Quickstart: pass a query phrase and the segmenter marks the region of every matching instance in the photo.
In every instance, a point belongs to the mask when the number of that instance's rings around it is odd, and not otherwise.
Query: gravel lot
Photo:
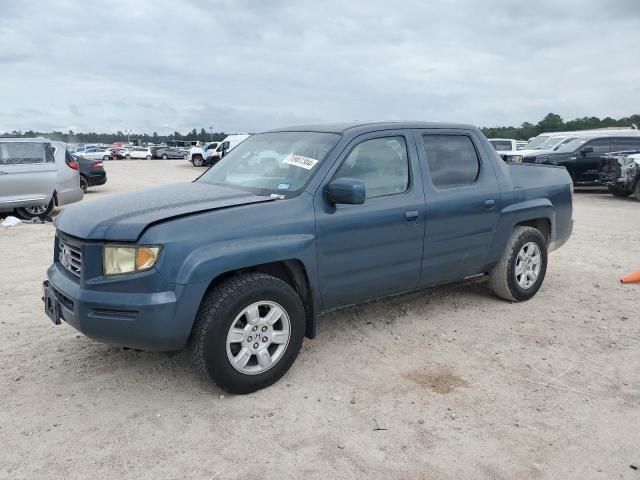
[[[153,479],[345,478],[514,479],[564,478],[640,479],[640,439],[640,285],[620,285],[617,278],[640,267],[640,203],[597,193],[576,194],[574,237],[551,257],[545,284],[535,298],[523,304],[511,304],[493,297],[483,279],[401,296],[321,317],[316,340],[306,340],[296,363],[282,380],[266,390],[244,396],[229,396],[196,375],[185,352],[172,358],[156,353],[138,352],[96,343],[64,324],[56,328],[45,316],[40,298],[45,271],[51,261],[54,231],[52,225],[27,225],[0,229],[0,446],[0,479],[55,479],[120,478]],[[107,162],[108,183],[89,192],[84,201],[111,193],[195,178],[201,171],[182,161]]]

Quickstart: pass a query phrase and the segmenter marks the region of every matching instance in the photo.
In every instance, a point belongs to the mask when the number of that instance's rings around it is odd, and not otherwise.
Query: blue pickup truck
[[[526,301],[540,289],[547,267],[547,253],[565,243],[572,232],[572,181],[565,168],[541,165],[506,165],[477,128],[458,124],[389,122],[289,127],[251,136],[193,182],[173,184],[102,198],[66,209],[57,219],[53,262],[44,283],[45,312],[57,325],[63,320],[93,339],[139,349],[174,352],[190,345],[194,366],[228,392],[248,393],[274,383],[291,367],[305,337],[315,337],[317,316],[329,310],[487,273],[492,290],[508,301]]]

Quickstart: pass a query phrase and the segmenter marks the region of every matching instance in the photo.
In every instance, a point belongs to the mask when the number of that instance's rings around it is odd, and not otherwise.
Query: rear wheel
[[[610,193],[615,196],[622,197],[626,197],[632,194],[632,190],[624,190],[618,187],[614,186],[609,186],[608,189],[609,193]]]
[[[152,157],[149,155],[148,155],[144,158],[147,160],[151,160]]]
[[[636,179],[636,182],[633,191],[634,196],[637,201],[640,201],[640,177]]]
[[[211,378],[218,386],[231,393],[246,394],[271,385],[284,375],[296,359],[302,344],[305,327],[305,311],[299,296],[286,282],[269,275],[254,272],[233,277],[216,287],[206,295],[200,307],[192,334],[192,360],[196,368],[206,377]]]
[[[110,158],[110,156],[106,155],[103,156],[103,161],[108,161]]]
[[[131,158],[130,154],[126,154],[125,157],[125,159],[130,160],[128,159],[132,159]]]
[[[164,160],[168,159],[168,156],[165,154],[163,154],[161,158]]]
[[[88,180],[82,174],[80,177],[80,186],[83,191],[83,193],[86,193],[87,192],[89,187]]]
[[[15,210],[16,214],[21,218],[26,220],[30,220],[36,218],[44,219],[50,214],[54,207],[54,199],[52,198],[48,205],[39,205],[27,207],[17,208]]]
[[[518,226],[513,231],[500,261],[490,272],[490,285],[496,295],[504,299],[512,301],[524,301],[533,297],[539,289],[545,277],[547,264],[547,247],[545,239],[539,230],[530,227]]]
[[[188,154],[184,154],[182,158],[185,160],[188,159],[189,155]]]

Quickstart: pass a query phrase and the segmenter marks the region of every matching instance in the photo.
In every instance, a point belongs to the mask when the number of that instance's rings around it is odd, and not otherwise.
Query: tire
[[[125,159],[130,160],[131,158],[130,154],[126,154],[125,157]]]
[[[26,207],[16,208],[15,212],[17,216],[25,220],[31,220],[35,218],[46,219],[54,208],[54,199],[52,198],[49,203],[45,208],[33,207]]]
[[[204,162],[203,163],[203,159],[201,156],[197,156],[192,159],[192,161],[194,166],[199,167],[203,166]]]
[[[548,255],[547,254],[547,245],[544,237],[537,229],[529,227],[519,226],[514,228],[499,262],[490,272],[490,286],[496,295],[506,300],[517,302],[529,300],[536,294],[543,282],[546,272]],[[523,259],[527,258],[526,253],[536,251],[532,245],[537,246],[539,262],[538,272],[530,285],[525,284],[532,279],[529,275],[535,275],[535,262],[531,258],[529,263]],[[516,271],[517,267],[524,269],[524,273],[520,274],[520,282]],[[526,246],[527,248],[524,256],[519,259]],[[532,268],[527,270],[527,266]]]
[[[80,186],[83,192],[84,193],[86,193],[88,191],[89,187],[88,181],[84,175],[80,175]]]
[[[609,193],[610,193],[615,196],[620,197],[627,197],[633,193],[631,190],[627,191],[615,186],[609,186],[608,189]]]
[[[635,185],[633,191],[634,198],[638,201],[640,201],[640,178],[639,176],[636,180]]]
[[[108,161],[110,158],[110,156],[106,155],[104,156],[103,157],[103,161]]]
[[[163,154],[161,158],[164,160],[167,160],[168,158],[169,157],[165,154]]]
[[[153,158],[149,155],[148,155],[144,158],[147,160],[151,160]]]
[[[182,158],[185,160],[186,160],[190,157],[189,156],[188,154],[184,154]]]
[[[210,291],[201,303],[192,332],[192,361],[197,370],[227,392],[238,394],[250,393],[266,387],[274,383],[286,373],[296,359],[303,341],[306,319],[304,307],[299,296],[286,282],[269,275],[258,273],[247,273],[230,278]],[[261,323],[275,307],[277,312],[280,307],[282,314],[270,329]],[[242,339],[230,344],[227,338],[233,328],[243,334]],[[257,358],[265,349],[273,363],[265,367]],[[247,309],[256,308],[256,323],[253,327],[249,316],[242,315]],[[230,358],[249,357],[244,363],[234,367]],[[264,330],[269,338],[263,348],[260,338]],[[280,328],[278,341],[271,342],[271,333],[275,333]],[[258,341],[250,341],[253,329],[258,331]],[[288,340],[284,343],[283,334],[287,326],[288,321]],[[255,354],[251,353],[256,346],[261,350]],[[242,372],[238,369],[255,370]],[[262,304],[258,311],[256,304]],[[271,304],[266,310],[265,303]]]

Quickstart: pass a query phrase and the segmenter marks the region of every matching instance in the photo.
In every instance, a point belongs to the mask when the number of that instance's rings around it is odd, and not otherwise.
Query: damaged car
[[[608,186],[609,192],[616,196],[625,197],[630,196],[632,193],[636,200],[640,201],[640,150],[633,150],[635,151],[616,152],[604,155],[600,173],[600,181]]]

